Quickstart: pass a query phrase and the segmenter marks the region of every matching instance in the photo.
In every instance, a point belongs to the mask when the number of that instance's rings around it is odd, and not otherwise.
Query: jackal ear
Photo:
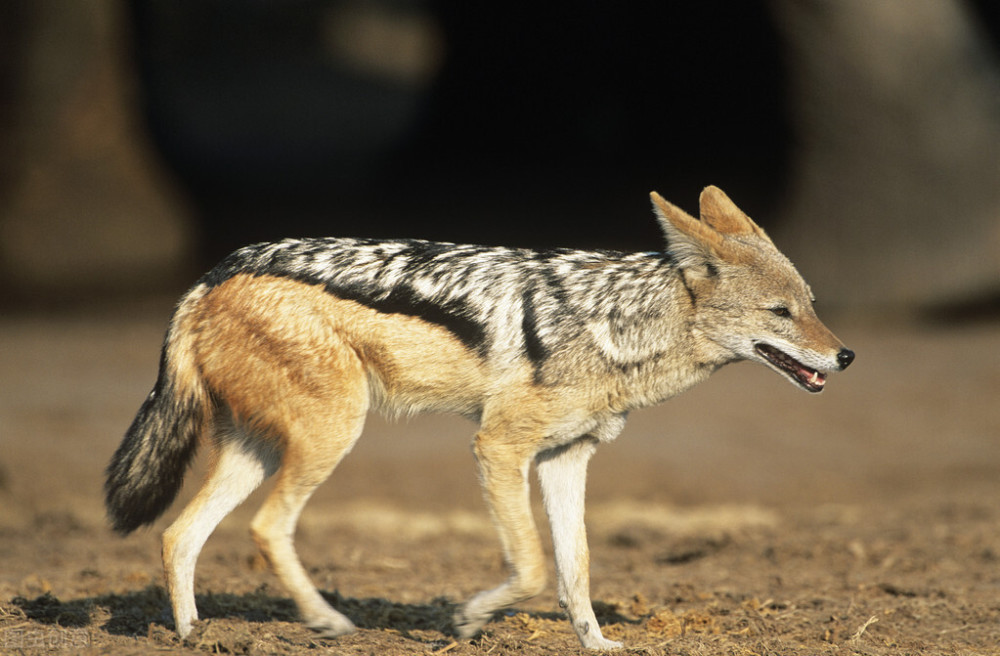
[[[754,234],[766,238],[764,231],[740,209],[736,205],[722,190],[714,186],[708,186],[703,189],[699,199],[701,220],[723,235]]]
[[[723,236],[708,224],[694,217],[662,198],[657,192],[653,191],[650,195],[656,215],[666,238],[668,249],[680,268],[689,270],[704,277],[711,277],[715,273],[723,246]]]

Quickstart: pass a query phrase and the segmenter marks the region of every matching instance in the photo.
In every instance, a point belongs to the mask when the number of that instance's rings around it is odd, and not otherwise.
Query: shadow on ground
[[[151,585],[140,591],[124,594],[108,594],[63,602],[49,592],[34,598],[16,597],[11,603],[22,610],[26,619],[42,624],[72,629],[99,624],[109,635],[156,638],[176,642],[167,593],[161,585]],[[361,629],[395,631],[404,638],[418,642],[428,642],[411,632],[434,631],[446,639],[455,635],[452,618],[459,605],[445,598],[436,598],[425,604],[393,602],[382,598],[348,598],[335,591],[322,593],[332,606],[349,617]],[[214,620],[238,620],[252,623],[285,622],[291,623],[299,620],[294,603],[289,599],[271,595],[265,585],[248,594],[211,593],[196,595],[200,620],[186,641],[190,643],[201,643]],[[597,601],[593,604],[600,624],[622,623],[637,624],[637,620],[620,615],[615,605]],[[561,621],[564,615],[553,612],[528,612],[512,609],[496,615],[493,621],[522,614],[533,620]]]

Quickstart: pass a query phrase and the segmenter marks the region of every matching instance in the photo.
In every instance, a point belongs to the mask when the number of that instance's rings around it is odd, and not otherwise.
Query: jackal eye
[[[791,312],[787,307],[783,306],[776,306],[778,307],[769,308],[771,312],[778,317],[787,318],[791,316]]]

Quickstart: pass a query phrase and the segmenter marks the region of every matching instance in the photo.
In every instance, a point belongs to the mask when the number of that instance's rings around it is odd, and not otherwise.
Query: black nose
[[[845,369],[855,360],[855,353],[847,348],[842,348],[838,354],[837,359],[840,366],[841,370]]]

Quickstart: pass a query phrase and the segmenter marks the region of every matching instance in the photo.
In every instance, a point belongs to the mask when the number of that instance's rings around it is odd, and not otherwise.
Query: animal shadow
[[[27,619],[45,625],[67,628],[98,628],[111,635],[138,637],[152,636],[156,625],[173,629],[173,620],[166,591],[161,585],[151,585],[141,590],[123,594],[110,594],[64,601],[49,592],[35,598],[15,597],[10,603],[21,609]],[[335,608],[346,615],[361,629],[393,629],[408,638],[411,631],[435,631],[447,636],[454,636],[453,617],[458,604],[444,598],[436,598],[425,604],[399,603],[380,598],[347,598],[336,592],[323,592],[324,597]],[[209,593],[197,595],[196,602],[201,620],[224,619],[237,619],[253,623],[282,622],[296,622],[300,620],[296,607],[290,599],[269,594],[265,585],[253,592],[245,594]],[[557,616],[543,613],[540,617]]]
[[[44,625],[72,628],[98,629],[114,636],[146,637],[172,640],[173,620],[165,588],[158,585],[150,585],[141,590],[124,594],[109,594],[74,600],[62,601],[49,592],[32,599],[17,597],[11,600],[12,605],[19,607],[27,619]],[[427,603],[399,603],[380,598],[347,598],[335,591],[322,593],[326,600],[335,608],[349,617],[359,628],[371,630],[392,629],[405,638],[419,642],[427,642],[426,637],[413,636],[411,632],[433,631],[448,637],[456,635],[453,620],[458,604],[445,598],[436,598]],[[251,623],[296,622],[300,620],[296,607],[290,599],[270,594],[265,585],[252,592],[244,594],[208,593],[197,595],[196,600],[201,620],[236,619]],[[595,602],[595,609],[602,624],[631,621],[618,614],[616,606]],[[565,619],[561,613],[532,611],[527,614],[534,619]],[[494,620],[524,611],[510,609],[496,614]]]

